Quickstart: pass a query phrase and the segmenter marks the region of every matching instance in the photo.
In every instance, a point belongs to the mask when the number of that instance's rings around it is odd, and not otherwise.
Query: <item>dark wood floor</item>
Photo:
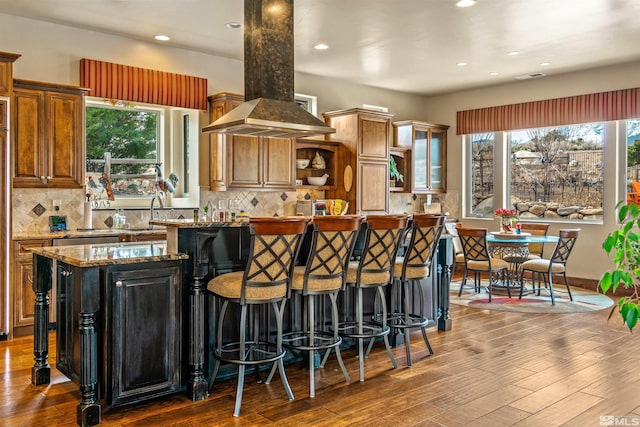
[[[352,351],[345,355],[352,382],[345,384],[334,359],[317,372],[316,398],[309,399],[307,371],[294,364],[286,369],[297,400],[288,401],[278,378],[269,385],[255,383],[248,377],[240,418],[232,417],[235,381],[216,384],[212,396],[204,401],[192,402],[180,395],[125,409],[103,411],[103,425],[142,426],[222,426],[226,425],[331,426],[348,425],[397,426],[599,426],[601,416],[628,416],[637,423],[640,419],[640,339],[624,330],[616,317],[607,323],[607,311],[584,314],[538,315],[497,312],[452,306],[453,330],[445,333],[431,330],[429,336],[436,354],[428,357],[419,333],[412,335],[414,366],[407,369],[402,348],[393,349],[400,368],[393,370],[381,345],[376,347],[366,362],[366,382],[357,382],[357,362]],[[33,363],[32,338],[24,337],[0,344],[0,426],[44,426],[75,425],[78,388],[56,370],[52,368],[52,384],[36,387],[30,385],[30,369]]]

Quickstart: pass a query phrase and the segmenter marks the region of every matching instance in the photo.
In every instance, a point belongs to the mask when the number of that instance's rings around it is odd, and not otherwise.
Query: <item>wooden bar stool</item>
[[[411,329],[421,328],[423,338],[430,354],[434,354],[425,331],[429,320],[424,313],[424,299],[422,287],[420,281],[428,277],[431,273],[430,268],[444,225],[445,219],[444,215],[414,214],[410,229],[410,240],[403,256],[396,259],[393,274],[393,287],[398,288],[399,292],[391,292],[392,297],[391,310],[392,328],[404,330],[404,338],[407,362],[407,366],[412,366],[410,347],[410,335]],[[417,298],[418,313],[414,312],[416,304],[414,296],[417,290]],[[399,295],[398,302],[394,301],[397,294]]]
[[[304,233],[308,219],[301,217],[293,218],[251,218],[250,223],[250,245],[248,262],[244,271],[226,273],[213,278],[208,284],[207,289],[212,295],[223,300],[218,319],[214,356],[216,360],[209,387],[213,385],[221,362],[239,365],[238,380],[234,413],[234,417],[239,415],[242,397],[245,370],[246,366],[253,366],[257,371],[260,364],[272,363],[277,364],[285,390],[291,401],[294,397],[285,374],[283,360],[285,353],[282,344],[282,327],[284,307],[288,295],[293,268],[302,234]],[[275,314],[277,330],[275,343],[269,340],[269,334],[266,330],[266,338],[261,340],[258,329],[259,322],[255,322],[252,337],[248,338],[247,320],[248,308],[267,304],[271,304]],[[230,302],[240,305],[239,336],[232,342],[225,343],[223,335],[225,316]]]
[[[352,288],[355,294],[355,320],[345,320],[340,323],[339,329],[341,337],[348,337],[356,340],[358,345],[359,369],[359,380],[364,382],[364,339],[373,340],[379,337],[383,338],[387,352],[394,368],[397,367],[388,339],[390,328],[387,321],[387,308],[386,299],[383,288],[390,283],[393,277],[393,270],[396,256],[401,240],[404,236],[408,219],[407,215],[371,215],[366,217],[366,225],[363,250],[359,260],[349,262],[346,281],[348,287]],[[364,288],[373,288],[378,293],[382,308],[381,322],[373,321],[364,321],[363,304],[363,292]]]
[[[338,320],[337,295],[343,289],[346,276],[347,267],[361,222],[363,218],[359,216],[315,216],[312,223],[313,231],[310,252],[305,265],[295,267],[291,288],[293,292],[301,295],[304,303],[292,308],[302,312],[303,321],[300,329],[284,334],[283,341],[286,348],[299,351],[308,352],[310,391],[310,397],[315,397],[314,363],[316,350],[326,352],[319,367],[324,367],[330,353],[334,349],[338,363],[346,381],[350,380],[342,359],[339,347],[343,340],[338,334]],[[326,321],[323,317],[316,319],[316,296],[329,296],[331,305],[331,332],[325,329]],[[274,374],[276,365],[273,366],[270,377]]]

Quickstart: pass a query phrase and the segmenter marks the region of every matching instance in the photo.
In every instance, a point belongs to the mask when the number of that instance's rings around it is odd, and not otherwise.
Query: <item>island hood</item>
[[[336,131],[294,102],[294,41],[293,0],[244,0],[244,54],[245,102],[202,129],[203,132],[211,132],[279,138],[294,138],[333,133]]]

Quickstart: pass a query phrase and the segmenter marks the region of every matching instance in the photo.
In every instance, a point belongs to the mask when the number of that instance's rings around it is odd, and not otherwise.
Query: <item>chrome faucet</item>
[[[150,221],[153,220],[154,220],[154,206],[157,196],[158,195],[154,195],[151,200],[150,209]],[[153,228],[153,224],[149,224],[149,228]]]

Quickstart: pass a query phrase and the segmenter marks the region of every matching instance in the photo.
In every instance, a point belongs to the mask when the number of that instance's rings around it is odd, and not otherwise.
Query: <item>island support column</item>
[[[207,380],[204,375],[204,367],[205,353],[204,349],[205,335],[205,298],[204,291],[205,289],[203,280],[204,274],[204,268],[201,266],[196,266],[189,293],[190,307],[190,325],[189,329],[190,335],[189,355],[190,373],[190,377],[187,387],[187,395],[193,401],[202,400],[209,396],[209,385]]]
[[[49,300],[48,293],[51,289],[52,283],[52,260],[34,254],[33,269],[33,280],[32,284],[35,295],[34,314],[34,357],[35,363],[32,369],[31,380],[32,384],[36,386],[50,383],[50,366],[48,363],[48,346]]]

